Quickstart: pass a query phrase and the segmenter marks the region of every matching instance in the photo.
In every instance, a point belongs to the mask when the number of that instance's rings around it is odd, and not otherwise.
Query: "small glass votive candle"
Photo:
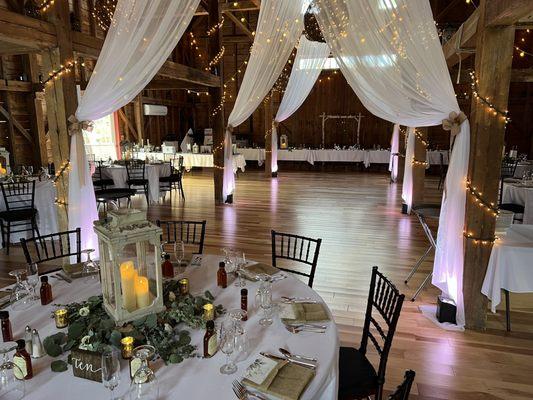
[[[188,278],[183,278],[178,281],[180,295],[188,295],[189,293],[189,282]]]
[[[131,359],[133,356],[133,350],[134,338],[130,336],[127,336],[121,339],[122,349],[122,358],[125,359]]]
[[[56,328],[60,329],[65,328],[68,326],[68,316],[67,309],[63,308],[59,308],[61,309],[57,309],[54,313],[54,317],[56,326]]]
[[[215,312],[213,304],[209,303],[208,303],[203,306],[203,319],[206,321],[214,320],[215,318]]]

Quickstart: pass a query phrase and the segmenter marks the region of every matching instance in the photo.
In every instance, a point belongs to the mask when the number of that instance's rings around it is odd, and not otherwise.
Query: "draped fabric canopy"
[[[232,167],[231,135],[232,127],[236,127],[245,121],[257,108],[271,89],[280,75],[303,29],[303,15],[310,0],[293,0],[289,1],[269,0],[263,0],[261,4],[256,32],[250,58],[232,111],[228,118],[228,128],[225,137],[224,172],[223,195],[225,200],[233,193],[235,186],[234,175]]]
[[[289,80],[286,87],[285,92],[277,113],[272,129],[272,172],[277,171],[277,123],[281,122],[285,120],[298,110],[308,96],[312,89],[321,72],[326,60],[330,53],[329,46],[325,43],[310,41],[303,34],[300,38],[297,52]]]
[[[366,108],[375,115],[392,122],[410,127],[439,125],[452,112],[460,112],[428,0],[377,0],[373,1],[315,0],[318,10],[317,19],[323,34],[344,76]],[[465,184],[469,153],[461,145],[468,147],[470,133],[468,122],[462,124],[449,168],[442,205],[434,269],[433,283],[457,303],[457,325],[464,325],[464,309],[462,291],[463,259],[463,232],[466,195]],[[406,164],[412,160],[407,155]]]
[[[177,44],[195,13],[200,0],[156,0],[150,1],[118,0],[115,14],[101,52],[85,92],[79,103],[76,115],[77,121],[91,121],[110,114],[130,102],[146,86],[159,70]],[[97,248],[96,236],[93,231],[93,221],[98,219],[94,190],[84,147],[84,142],[80,124],[73,123],[70,130],[72,135],[70,156],[72,167],[69,177],[69,196],[68,217],[69,229],[81,227],[83,248]]]
[[[394,124],[393,132],[391,140],[391,154],[389,164],[389,170],[391,173],[391,181],[395,183],[398,176],[399,158],[399,148],[400,124]]]

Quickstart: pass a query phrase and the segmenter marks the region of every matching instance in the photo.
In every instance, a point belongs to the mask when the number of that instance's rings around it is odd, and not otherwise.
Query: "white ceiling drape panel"
[[[394,124],[393,131],[391,139],[391,154],[389,164],[389,170],[391,173],[391,181],[395,183],[398,176],[399,154],[399,146],[400,124]]]
[[[317,18],[325,38],[345,77],[366,108],[375,115],[392,122],[411,127],[439,125],[452,112],[460,112],[446,64],[428,0],[384,0],[362,1],[334,0],[315,0],[319,10]],[[450,164],[445,187],[446,194],[443,198],[435,259],[433,283],[457,303],[457,325],[464,326],[464,309],[462,291],[464,214],[466,197],[465,182],[467,174],[468,152],[459,146],[469,144],[470,133],[467,122],[461,125],[460,139],[456,143],[452,160],[457,165]],[[406,158],[406,166],[412,160]]]
[[[110,114],[130,102],[150,81],[155,76],[175,47],[189,24],[201,0],[155,0],[149,1],[127,0],[119,0],[111,25],[93,73],[76,112],[76,120],[81,121],[95,120]],[[93,221],[98,219],[94,190],[85,151],[81,125],[71,121],[70,130],[72,135],[71,144],[71,171],[69,175],[69,194],[68,217],[69,229],[82,228],[82,248],[97,248],[97,241],[93,229]]]
[[[322,70],[326,60],[330,53],[329,46],[325,43],[310,41],[303,34],[300,38],[297,52],[287,86],[277,113],[275,119],[272,129],[272,172],[277,171],[277,123],[284,121],[292,115],[303,103],[311,91]]]
[[[407,206],[407,212],[410,213],[412,204],[413,182],[413,171],[411,161],[414,157],[415,143],[416,138],[415,135],[415,128],[408,127],[407,132],[407,141],[405,159],[406,168],[404,170],[404,174],[402,186],[402,198]],[[407,167],[408,164],[411,167]]]
[[[223,192],[224,200],[233,193],[235,186],[235,180],[232,165],[231,136],[232,128],[241,124],[256,110],[273,86],[280,75],[303,29],[303,16],[310,0],[293,0],[289,1],[271,0],[263,0],[261,4],[256,32],[250,58],[232,111],[228,119],[228,128],[225,135],[224,174]]]

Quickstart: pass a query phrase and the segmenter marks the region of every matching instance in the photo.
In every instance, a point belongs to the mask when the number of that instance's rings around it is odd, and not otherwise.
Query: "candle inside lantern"
[[[66,309],[62,308],[57,310],[54,313],[54,317],[56,325],[56,328],[60,329],[64,328],[68,326],[68,314]]]
[[[189,293],[189,281],[187,278],[183,278],[178,281],[180,295],[188,295]]]
[[[126,261],[121,264],[120,267],[121,282],[123,301],[123,307],[130,312],[134,311],[136,307],[135,280],[137,274],[132,261]]]
[[[139,276],[135,281],[135,287],[136,301],[138,308],[143,308],[149,306],[150,304],[149,286],[147,277]]]
[[[127,336],[121,339],[122,349],[122,358],[125,359],[131,359],[133,355],[133,348],[134,338],[130,336]]]
[[[215,320],[214,312],[214,308],[213,304],[209,303],[208,303],[203,306],[203,312],[204,310],[203,317],[205,321]]]

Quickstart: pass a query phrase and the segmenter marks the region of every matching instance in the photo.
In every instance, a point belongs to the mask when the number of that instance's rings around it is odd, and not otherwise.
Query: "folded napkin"
[[[266,377],[263,382],[259,384],[246,378],[243,379],[243,384],[255,388],[260,391],[267,394],[273,395],[282,400],[298,400],[308,385],[315,375],[315,371],[311,369],[292,363],[285,361],[279,361]]]
[[[282,307],[280,315],[281,318],[284,323],[299,323],[312,322],[329,321],[330,319],[326,309],[322,303],[292,303],[290,304],[282,304],[281,307]]]
[[[244,268],[245,274],[247,274],[251,276],[256,276],[261,274],[265,274],[271,276],[279,272],[279,269],[276,268],[269,264],[261,263],[251,265],[247,266]]]

